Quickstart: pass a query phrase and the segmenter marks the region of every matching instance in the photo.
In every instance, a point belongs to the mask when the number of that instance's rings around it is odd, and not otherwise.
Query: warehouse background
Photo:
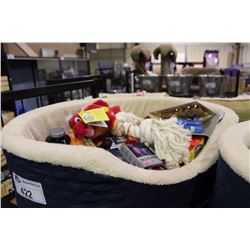
[[[203,55],[205,50],[218,50],[220,59],[219,63],[219,67],[228,67],[235,63],[236,63],[236,51],[237,49],[235,43],[172,43],[176,49],[178,53],[185,57],[185,60],[191,62],[198,62],[203,60]],[[117,63],[132,63],[130,56],[130,52],[132,47],[133,47],[133,43],[97,43],[97,51],[91,52],[89,56],[90,62],[91,73],[95,75],[95,70],[98,68],[97,63],[99,61],[113,61]],[[76,54],[76,52],[80,47],[80,43],[27,43],[38,55],[41,48],[51,48],[55,49],[59,51],[59,56],[71,56]],[[241,43],[240,45],[239,64],[245,63],[250,63],[250,43]],[[14,44],[6,43],[6,51],[17,56],[25,56],[22,50],[21,50]],[[152,51],[161,43],[140,43]]]

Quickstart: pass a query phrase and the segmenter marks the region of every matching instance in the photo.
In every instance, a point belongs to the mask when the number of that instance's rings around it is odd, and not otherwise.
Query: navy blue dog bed
[[[250,184],[244,180],[241,176],[237,175],[224,160],[220,157],[218,166],[217,171],[217,175],[215,189],[215,200],[213,206],[221,208],[250,208]]]
[[[217,173],[214,197],[213,206],[223,208],[250,208],[250,153],[249,149],[250,131],[250,122],[249,121],[240,123],[228,129],[223,135],[220,142],[220,155],[217,169]]]
[[[43,188],[43,192],[46,199],[46,204],[34,202],[28,197],[21,195],[16,192],[16,196],[18,207],[109,207],[118,208],[116,207],[129,208],[138,207],[142,208],[146,207],[153,208],[170,207],[174,208],[179,207],[209,207],[211,200],[211,195],[213,191],[216,171],[216,166],[212,166],[209,170],[199,175],[194,179],[167,186],[163,185],[150,185],[108,176],[93,173],[89,171],[53,165],[46,163],[38,163],[21,158],[9,153],[5,153],[10,166],[10,170],[19,176],[25,176],[26,179],[41,183]]]
[[[196,159],[183,167],[165,171],[145,170],[126,163],[122,161],[103,149],[90,147],[54,144],[44,142],[50,128],[61,126],[68,130],[68,125],[65,121],[64,116],[65,111],[74,112],[94,100],[77,100],[40,108],[17,117],[3,128],[2,139],[2,145],[12,174],[18,207],[209,207],[213,192],[216,174],[216,163],[219,151],[218,142],[223,131],[237,122],[238,118],[233,111],[218,105],[204,102],[200,102],[215,112],[223,110],[225,115],[222,121],[218,124],[203,150]],[[148,97],[110,98],[105,100],[111,105],[120,105],[124,111],[134,113],[138,116],[145,117],[149,112],[187,103],[193,100],[186,98],[178,98],[159,96]]]

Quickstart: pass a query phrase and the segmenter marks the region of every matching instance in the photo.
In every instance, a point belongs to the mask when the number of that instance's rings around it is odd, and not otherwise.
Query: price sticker
[[[13,178],[16,190],[17,193],[21,196],[34,202],[46,205],[46,202],[41,183],[29,180],[21,177],[13,172]]]
[[[86,123],[94,122],[105,121],[109,121],[109,117],[107,116],[106,111],[108,111],[108,108],[104,107],[105,108],[100,108],[84,111],[82,111],[78,113],[82,120]]]

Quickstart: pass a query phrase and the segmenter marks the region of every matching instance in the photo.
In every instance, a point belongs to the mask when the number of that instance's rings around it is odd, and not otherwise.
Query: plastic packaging
[[[203,131],[203,125],[201,121],[197,120],[190,120],[186,119],[178,118],[177,123],[178,125],[182,125],[185,129],[188,129],[197,134],[201,134]]]

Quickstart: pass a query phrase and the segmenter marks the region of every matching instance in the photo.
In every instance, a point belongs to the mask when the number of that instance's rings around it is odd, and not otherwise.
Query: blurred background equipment
[[[168,74],[163,77],[167,80],[166,81],[168,94],[174,96],[182,96],[186,97],[191,95],[191,87],[193,79],[193,76],[190,74]]]
[[[204,55],[204,67],[209,68],[214,68],[218,67],[219,63],[219,51],[217,50],[205,50]]]
[[[205,96],[212,97],[223,97],[225,96],[226,86],[228,79],[228,77],[224,75],[199,75],[198,78],[200,89],[200,96],[202,96],[207,97]]]
[[[135,69],[139,74],[143,74],[147,75],[148,73],[146,69],[146,63],[151,61],[151,53],[149,49],[147,49],[140,45],[135,45],[131,50],[131,57],[134,63]]]
[[[139,75],[138,77],[140,89],[149,92],[161,92],[162,90],[162,88],[161,77],[156,75]]]
[[[161,57],[161,75],[169,74],[173,74],[175,71],[176,64],[177,52],[172,45],[173,44],[160,44],[160,46],[155,49],[153,55],[154,53],[154,58],[157,60],[159,58],[159,54]]]

